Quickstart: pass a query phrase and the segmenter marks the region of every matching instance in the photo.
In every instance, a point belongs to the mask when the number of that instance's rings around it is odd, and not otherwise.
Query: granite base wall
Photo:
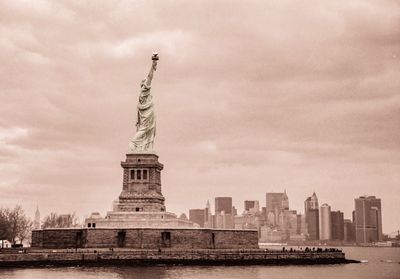
[[[32,233],[32,242],[31,246],[35,248],[52,249],[79,248],[118,248],[151,249],[165,248],[178,249],[254,249],[258,248],[258,235],[257,231],[249,230],[225,230],[203,229],[163,229],[143,228],[127,229],[97,228],[95,229],[54,229],[34,230]]]

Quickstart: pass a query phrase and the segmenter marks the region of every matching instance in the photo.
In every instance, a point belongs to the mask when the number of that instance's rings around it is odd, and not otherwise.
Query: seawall
[[[43,266],[66,266],[89,265],[93,266],[116,265],[153,265],[160,264],[183,265],[299,265],[322,264],[339,264],[357,262],[345,259],[344,253],[336,251],[330,252],[299,252],[267,251],[260,249],[218,249],[160,250],[143,249],[139,250],[125,249],[112,250],[108,249],[97,249],[67,250],[33,250],[17,253],[0,253],[0,267],[20,267]]]

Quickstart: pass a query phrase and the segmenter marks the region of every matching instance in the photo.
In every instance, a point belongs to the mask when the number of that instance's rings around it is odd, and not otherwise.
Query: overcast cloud
[[[115,1],[0,1],[0,206],[20,204],[32,215],[38,203],[43,216],[54,210],[60,213],[76,211],[82,217],[95,211],[105,214],[122,189],[122,171],[119,162],[125,159],[129,140],[133,135],[140,81],[148,72],[151,62],[150,57],[153,50],[158,50],[161,56],[152,87],[156,106],[157,124],[156,149],[165,168],[162,174],[162,184],[168,210],[179,214],[191,208],[201,208],[216,196],[232,196],[241,213],[244,199],[258,199],[265,207],[265,191],[287,191],[291,208],[304,212],[304,199],[315,191],[321,203],[329,203],[333,210],[343,210],[347,219],[351,217],[355,197],[366,194],[382,198],[384,232],[389,233],[398,229],[400,169],[400,5],[398,1],[357,0],[353,1],[309,1],[277,0],[270,1]]]

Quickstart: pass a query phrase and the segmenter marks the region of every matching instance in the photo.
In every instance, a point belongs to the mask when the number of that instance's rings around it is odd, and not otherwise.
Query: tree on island
[[[42,227],[43,229],[48,228],[64,228],[79,227],[81,226],[77,217],[75,213],[69,214],[60,214],[60,215],[54,212],[52,212],[47,216],[45,217],[43,223]]]
[[[14,209],[4,208],[0,208],[0,240],[9,240],[12,244],[16,244],[17,240],[21,243],[28,238],[31,232],[32,228],[32,223],[30,219],[26,216],[24,211],[20,205],[16,205]]]

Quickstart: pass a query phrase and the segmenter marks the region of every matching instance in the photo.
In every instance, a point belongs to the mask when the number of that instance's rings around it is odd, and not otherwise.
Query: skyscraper
[[[332,211],[331,213],[332,233],[332,240],[336,240],[343,241],[344,239],[344,217],[343,212],[339,211]]]
[[[383,240],[382,239],[382,224],[381,203],[381,199],[379,199],[374,196],[364,196],[355,199],[355,223],[356,243],[369,243]]]
[[[232,201],[232,197],[216,197],[215,200],[215,228],[230,229],[234,228],[234,219]]]
[[[318,199],[315,193],[315,191],[312,196],[307,198],[305,201],[305,218],[306,226],[308,234],[308,240],[319,240],[319,214],[318,203]]]
[[[310,210],[318,210],[318,199],[314,191],[312,195],[312,196],[307,198],[305,201],[305,215],[307,215],[307,212]]]
[[[213,228],[213,220],[211,210],[210,203],[208,199],[207,201],[205,211],[205,220],[204,227],[209,228]]]
[[[232,197],[216,197],[215,200],[215,213],[216,215],[221,213],[223,210],[225,213],[226,214],[232,214]]]
[[[353,242],[355,242],[355,228],[354,224],[351,220],[347,219],[344,219],[344,241],[352,243]]]
[[[332,231],[331,212],[331,207],[327,204],[323,204],[320,208],[320,227],[319,225],[320,240],[331,240],[332,238]]]
[[[288,197],[286,193],[286,191],[283,192],[285,193],[266,193],[266,214],[269,220],[268,216],[272,216],[271,214],[273,214],[273,218],[274,221],[272,225],[278,225],[279,221],[279,216],[281,212],[285,209],[288,210],[289,208],[289,204]]]
[[[205,223],[206,213],[206,209],[190,209],[189,212],[189,220],[193,222],[198,224],[200,227],[204,227]]]

